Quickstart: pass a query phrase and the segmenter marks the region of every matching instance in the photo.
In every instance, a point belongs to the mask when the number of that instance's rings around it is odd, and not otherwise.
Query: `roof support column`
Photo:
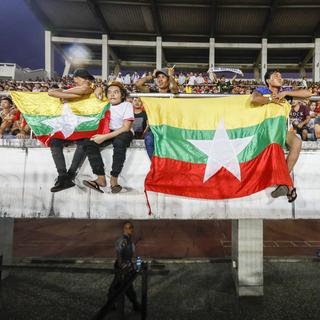
[[[313,58],[313,67],[312,71],[313,75],[313,81],[315,82],[319,82],[320,80],[320,38],[315,38],[315,48]]]
[[[267,40],[268,39],[264,38],[262,40],[261,58],[261,81],[264,82],[264,76],[267,71]]]
[[[54,49],[52,41],[52,36],[51,31],[46,30],[45,33],[45,70],[47,74],[47,78],[51,80],[54,74]]]
[[[162,37],[158,36],[156,38],[156,67],[157,69],[161,69],[162,67]]]
[[[109,70],[109,51],[108,40],[108,36],[107,34],[103,34],[102,37],[102,81],[106,81],[108,80]]]
[[[260,75],[258,66],[255,66],[254,69],[254,78],[258,83],[260,80]]]
[[[215,38],[210,38],[209,47],[209,68],[213,67],[214,69],[215,61]]]

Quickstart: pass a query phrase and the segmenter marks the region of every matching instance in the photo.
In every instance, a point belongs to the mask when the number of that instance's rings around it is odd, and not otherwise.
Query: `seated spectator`
[[[1,99],[1,103],[0,105],[1,109],[0,114],[1,121],[0,132],[0,138],[2,138],[6,136],[12,135],[11,129],[13,124],[17,119],[17,115],[20,116],[20,112],[14,107],[11,99],[7,97],[5,97]]]
[[[146,132],[147,126],[147,115],[145,111],[144,112],[142,102],[139,97],[135,97],[132,102],[134,110],[134,117],[135,119],[133,125],[134,135],[134,139],[143,139]]]
[[[308,137],[309,129],[307,125],[309,123],[310,119],[309,111],[307,107],[303,104],[298,101],[294,100],[289,116],[290,121],[295,132],[301,136],[302,140],[307,141]]]
[[[314,129],[315,139],[320,139],[320,100],[316,101],[318,102],[311,102],[310,105],[310,115],[313,119],[314,117]]]

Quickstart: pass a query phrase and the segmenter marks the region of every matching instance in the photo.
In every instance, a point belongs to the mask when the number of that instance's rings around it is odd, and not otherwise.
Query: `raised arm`
[[[150,74],[148,74],[148,75],[137,80],[134,84],[137,90],[143,93],[148,93],[150,92],[150,88],[146,85],[146,82],[153,80],[153,76]]]
[[[270,97],[266,97],[264,96],[260,93],[256,91],[252,93],[251,98],[251,103],[256,106],[261,106],[267,104],[271,102],[273,102],[271,96]]]

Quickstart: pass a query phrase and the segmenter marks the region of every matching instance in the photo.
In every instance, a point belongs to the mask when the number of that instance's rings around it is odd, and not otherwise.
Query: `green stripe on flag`
[[[155,155],[164,158],[168,158],[198,164],[202,164],[207,162],[207,156],[203,153],[187,140],[212,140],[215,132],[214,130],[192,130],[176,128],[165,125],[158,126],[151,126],[151,130],[155,136]],[[254,136],[249,144],[242,152],[238,154],[238,159],[240,163],[246,162],[256,157],[269,145],[273,143],[277,143],[284,147],[286,132],[286,119],[283,115],[282,117],[268,118],[258,125],[244,128],[227,130],[228,135],[230,139],[244,138],[245,137]]]
[[[35,135],[48,135],[51,133],[52,129],[51,127],[43,123],[44,120],[59,118],[56,116],[51,116],[33,115],[23,114],[23,116],[33,131]],[[97,129],[99,125],[100,120],[104,117],[105,113],[110,107],[109,103],[104,108],[101,113],[95,114],[91,114],[81,115],[82,117],[86,117],[90,118],[95,117],[95,119],[87,122],[84,122],[80,124],[75,128],[75,132],[82,131],[92,131]]]

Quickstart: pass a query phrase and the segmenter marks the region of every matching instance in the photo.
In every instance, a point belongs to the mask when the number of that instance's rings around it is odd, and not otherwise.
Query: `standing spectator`
[[[134,83],[139,80],[139,74],[136,72],[135,71],[131,77],[131,80],[132,84],[136,84]]]
[[[178,86],[173,77],[174,73],[174,68],[164,68],[160,70],[154,70],[153,75],[146,76],[140,79],[136,82],[136,87],[138,91],[143,92],[153,92],[151,91],[162,93],[178,93],[179,89]],[[152,133],[150,129],[146,133],[144,138],[147,151],[149,158],[151,159],[153,155],[154,151],[154,138]],[[157,90],[151,90],[147,85],[146,87],[146,82],[156,79]]]
[[[202,73],[199,73],[198,77],[196,79],[196,83],[199,85],[203,85],[205,82],[204,77],[203,79]]]
[[[301,81],[299,87],[305,89],[307,89],[307,80],[306,76],[304,76]]]
[[[124,82],[124,80],[121,72],[119,72],[117,76],[115,81],[122,83]]]
[[[129,73],[127,73],[123,79],[123,84],[126,85],[130,85],[131,83],[131,77]]]
[[[225,76],[223,74],[220,78],[219,80],[216,75],[216,74],[211,71],[209,71],[209,76],[211,81],[218,86],[220,93],[225,94],[231,93],[233,83],[237,76],[237,74],[234,75],[232,79],[227,81]]]
[[[186,80],[186,79],[185,75],[181,72],[179,74],[178,80],[178,84],[181,86],[185,84]]]
[[[309,132],[307,124],[309,123],[310,119],[309,111],[307,107],[303,104],[298,101],[294,100],[290,113],[289,118],[293,128],[295,132],[301,136],[302,140],[307,141]]]
[[[116,77],[114,73],[112,71],[108,78],[108,82],[115,81]]]
[[[189,75],[188,86],[194,86],[196,83],[196,78],[192,72],[191,71]]]

